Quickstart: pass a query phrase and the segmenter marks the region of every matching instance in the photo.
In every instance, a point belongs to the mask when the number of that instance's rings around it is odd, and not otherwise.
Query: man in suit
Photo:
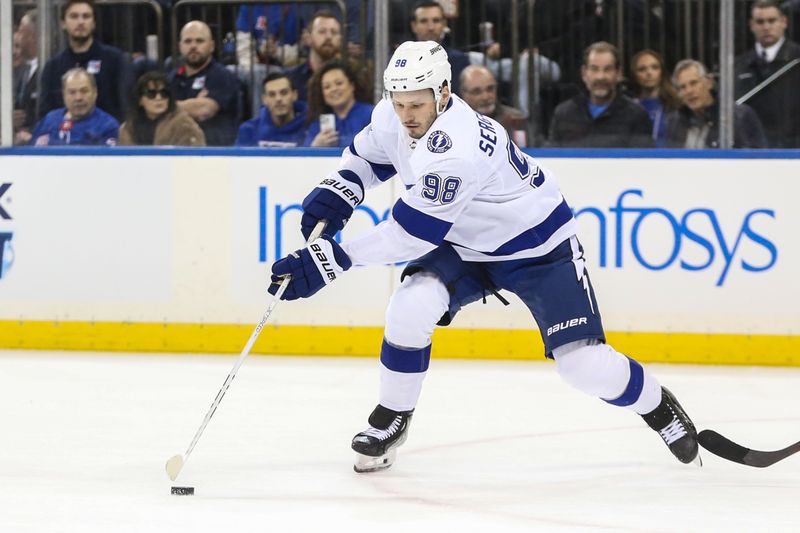
[[[14,137],[14,145],[25,145],[30,139],[30,133],[36,122],[37,88],[38,74],[38,51],[36,31],[36,10],[31,10],[24,14],[13,37],[15,50],[19,52],[19,64],[14,67],[12,80],[14,106],[13,111]]]
[[[785,34],[788,22],[777,0],[756,0],[751,7],[750,27],[755,39],[754,47],[736,58],[735,62],[736,98],[738,99],[791,63],[795,64],[745,102],[755,110],[764,126],[770,148],[800,148],[800,65],[800,45],[787,39]]]

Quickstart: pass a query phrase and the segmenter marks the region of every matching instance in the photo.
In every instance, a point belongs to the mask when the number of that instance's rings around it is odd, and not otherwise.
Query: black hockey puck
[[[194,487],[186,487],[173,486],[171,489],[171,495],[194,495]]]

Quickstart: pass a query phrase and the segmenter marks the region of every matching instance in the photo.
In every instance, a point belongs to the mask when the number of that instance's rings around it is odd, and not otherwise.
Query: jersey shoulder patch
[[[429,135],[427,143],[427,147],[430,152],[440,154],[445,152],[452,148],[453,144],[452,140],[448,134],[441,130],[436,130]]]

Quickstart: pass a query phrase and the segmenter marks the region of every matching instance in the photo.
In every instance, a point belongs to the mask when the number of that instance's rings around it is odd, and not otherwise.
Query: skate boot
[[[662,400],[658,407],[651,412],[642,416],[645,421],[653,430],[657,431],[677,459],[686,464],[693,462],[702,467],[702,461],[698,454],[697,432],[693,423],[671,392],[666,388],[662,386]]]
[[[359,433],[353,438],[351,447],[357,454],[357,459],[353,469],[359,473],[375,472],[389,468],[393,463],[396,457],[396,448],[403,444],[407,437],[413,410],[400,412],[391,410],[378,405],[368,418],[369,428]]]

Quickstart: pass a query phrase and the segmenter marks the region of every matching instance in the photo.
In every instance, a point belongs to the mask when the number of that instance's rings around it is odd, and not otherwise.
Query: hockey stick
[[[236,362],[216,396],[203,421],[196,433],[187,450],[183,455],[177,454],[170,458],[166,463],[166,470],[170,480],[175,481],[194,448],[212,417],[238,371],[251,349],[289,284],[290,277],[286,276],[283,280],[264,314],[254,330]],[[322,233],[326,225],[327,220],[320,220],[311,232],[307,242],[315,241]]]
[[[708,451],[727,460],[748,466],[762,468],[770,466],[800,451],[800,442],[795,443],[783,449],[774,451],[762,451],[750,449],[735,443],[727,438],[712,430],[703,430],[698,435],[698,443]]]

